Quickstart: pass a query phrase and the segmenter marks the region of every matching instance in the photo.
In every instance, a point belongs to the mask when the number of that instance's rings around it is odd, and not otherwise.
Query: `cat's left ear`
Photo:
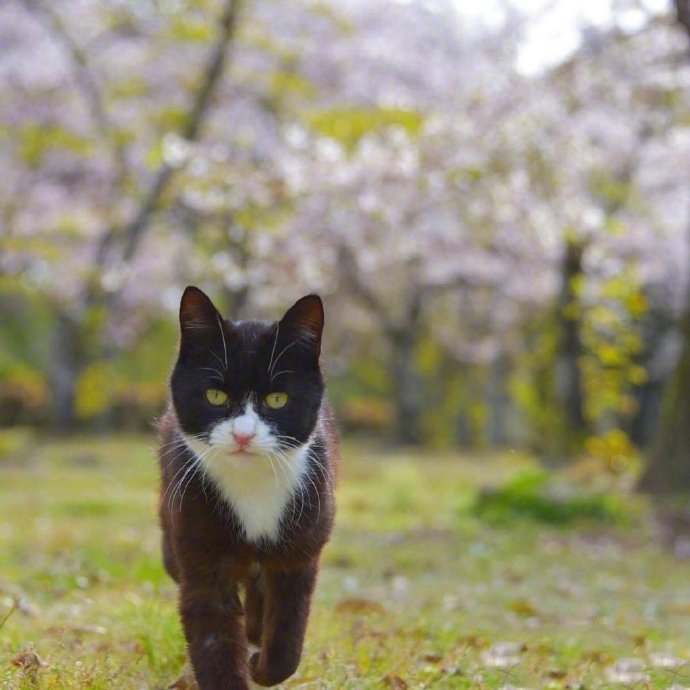
[[[219,322],[221,318],[219,313],[208,296],[201,290],[194,286],[187,286],[181,298],[179,315],[182,334],[184,335],[190,332],[196,332],[203,331],[207,329],[217,330]]]
[[[297,301],[285,314],[279,323],[279,330],[281,337],[299,338],[302,343],[314,350],[317,358],[320,354],[322,333],[324,324],[324,311],[321,299],[318,295],[310,294]]]

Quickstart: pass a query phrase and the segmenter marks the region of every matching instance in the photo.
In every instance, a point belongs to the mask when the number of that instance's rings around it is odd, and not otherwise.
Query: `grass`
[[[326,552],[303,661],[298,674],[283,686],[308,689],[425,688],[664,688],[690,686],[690,625],[690,564],[661,551],[645,519],[614,526],[585,520],[561,527],[514,515],[506,520],[486,520],[475,509],[479,486],[505,483],[534,469],[529,459],[510,454],[495,456],[395,452],[345,445],[337,530]],[[0,689],[163,689],[176,678],[183,662],[183,641],[176,613],[176,591],[161,567],[155,510],[157,479],[150,438],[96,438],[35,444],[0,460]]]

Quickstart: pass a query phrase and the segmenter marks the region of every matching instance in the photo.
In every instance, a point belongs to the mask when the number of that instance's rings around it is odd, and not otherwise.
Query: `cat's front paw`
[[[267,663],[266,661],[262,661],[260,653],[258,652],[253,654],[249,660],[250,673],[253,680],[261,686],[270,687],[282,682],[294,674],[297,669],[299,662],[299,658],[293,659],[288,658],[278,659],[273,659]]]

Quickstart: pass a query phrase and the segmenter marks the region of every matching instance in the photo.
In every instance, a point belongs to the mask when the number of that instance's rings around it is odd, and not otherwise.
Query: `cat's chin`
[[[223,448],[214,448],[213,459],[216,462],[222,462],[240,467],[250,465],[261,460],[262,454],[256,451],[246,449],[242,450]]]

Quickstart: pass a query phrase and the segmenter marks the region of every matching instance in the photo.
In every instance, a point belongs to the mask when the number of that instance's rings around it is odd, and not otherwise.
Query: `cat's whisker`
[[[271,375],[270,380],[271,383],[273,383],[274,379],[283,374],[294,374],[295,372],[291,370],[282,370],[280,371],[275,373]]]
[[[197,473],[201,472],[201,469],[196,462],[192,467],[191,475],[188,471],[183,478],[181,484],[183,483],[186,476],[189,475],[189,478],[184,486],[181,490],[180,497],[180,506],[181,506],[186,492],[194,478]]]
[[[182,444],[177,446],[173,448],[169,448],[164,452],[170,452],[173,450],[177,451],[172,459],[173,462],[177,460],[181,455],[183,450],[190,451],[187,445],[182,438]],[[167,492],[174,483],[181,470],[190,462],[194,461],[193,453],[191,456],[184,461],[181,468],[179,468],[173,477],[168,486]],[[178,440],[165,445],[169,446],[178,443],[179,439]]]
[[[266,455],[267,458],[274,476],[274,480],[276,488],[277,490],[278,484],[278,478],[274,465],[273,461],[270,455]]]
[[[171,512],[173,508],[173,498],[175,494],[177,486],[177,477],[188,468],[189,465],[196,460],[193,458],[188,458],[177,471],[169,483],[165,493],[162,498],[163,501],[168,494],[168,508]]]
[[[307,473],[304,475],[309,482],[310,482],[314,490],[318,505],[317,510],[317,519],[316,517],[317,523],[320,518],[321,514],[321,503],[320,494],[319,490],[311,476]]]
[[[179,497],[179,504],[181,508],[185,493],[189,485],[197,472],[201,472],[203,475],[203,462],[208,455],[212,452],[213,448],[209,447],[200,454],[195,454],[195,462],[191,463],[187,470],[177,484],[177,493]],[[185,484],[187,477],[189,478]]]
[[[221,382],[224,382],[224,376],[222,372],[215,368],[211,367],[199,367],[200,370],[207,371],[214,373],[219,378]]]
[[[286,461],[279,454],[277,450],[273,450],[270,455],[275,458],[277,465],[283,476],[285,480],[289,483],[289,478],[287,470],[284,463]],[[294,514],[295,508],[294,501],[292,501],[291,519],[294,523]]]
[[[290,484],[290,477],[282,459],[277,455],[273,455],[277,465],[278,469],[281,473],[284,480],[285,480],[286,484]],[[295,512],[295,503],[293,499],[292,504],[291,517],[291,521],[294,522]]]
[[[272,376],[272,372],[275,367],[280,360],[280,358],[284,355],[286,351],[303,340],[304,339],[300,336],[286,346],[280,353],[276,358],[268,372],[270,377]]]
[[[184,481],[191,469],[198,470],[197,463],[201,463],[210,450],[210,448],[199,455],[191,450],[185,443],[185,447],[190,451],[190,456],[177,471],[171,481],[168,488],[173,487],[172,493],[170,495],[168,501],[168,508],[172,511],[174,503],[174,498],[181,488]],[[197,435],[193,435],[198,441]],[[182,475],[180,479],[176,481],[180,475]],[[181,498],[180,500],[180,508],[181,506]]]
[[[299,491],[300,497],[300,512],[295,522],[296,525],[299,525],[305,506],[305,488],[303,480],[303,475],[300,475],[296,483],[295,488]],[[289,461],[286,455],[279,451],[276,456],[278,458],[286,465]],[[311,507],[311,501],[309,501],[309,507]],[[294,511],[293,516],[294,518]]]
[[[223,327],[221,321],[220,316],[216,313],[216,317],[221,335],[223,344],[225,361],[225,370],[227,371],[228,367],[227,350],[225,335]]]
[[[217,359],[221,366],[222,367],[224,367],[224,370],[227,371],[227,365],[223,360],[215,351],[211,349],[211,350],[208,351]]]
[[[270,378],[270,374],[272,367],[274,354],[275,354],[276,345],[278,340],[280,329],[280,323],[279,321],[276,328],[276,332],[273,344],[270,360],[269,359],[268,372]],[[272,377],[271,380],[272,382]]]
[[[158,450],[163,451],[173,446],[186,445],[185,439],[181,437],[176,437],[171,441],[167,443],[161,445]]]

